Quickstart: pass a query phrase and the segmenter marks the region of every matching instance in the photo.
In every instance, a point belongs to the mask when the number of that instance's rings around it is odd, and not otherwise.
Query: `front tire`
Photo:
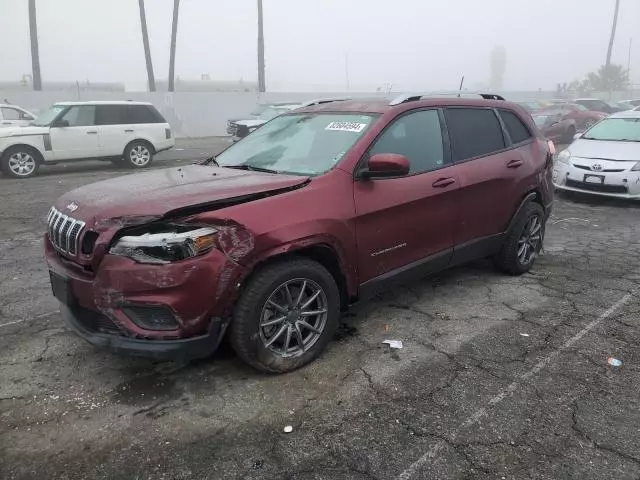
[[[323,266],[316,262],[302,258],[295,258],[270,265],[260,270],[250,279],[235,308],[234,317],[228,332],[232,346],[240,358],[258,370],[269,373],[283,373],[292,371],[312,361],[324,350],[336,331],[340,313],[340,295],[335,279]]]
[[[32,177],[36,175],[39,169],[41,162],[41,156],[35,149],[24,146],[17,146],[6,150],[2,157],[0,164],[2,171],[10,177],[23,179]]]
[[[541,206],[534,202],[529,202],[523,206],[507,236],[499,253],[494,259],[496,266],[501,270],[512,275],[520,275],[529,271],[532,267],[543,243],[545,228],[544,212]]]
[[[123,157],[124,161],[124,164],[130,168],[139,169],[148,167],[152,162],[154,154],[154,149],[148,142],[137,140],[130,143],[125,149]]]

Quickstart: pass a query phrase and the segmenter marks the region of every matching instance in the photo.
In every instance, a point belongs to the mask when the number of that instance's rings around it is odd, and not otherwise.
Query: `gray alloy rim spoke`
[[[327,295],[319,284],[309,278],[296,278],[283,283],[273,290],[265,302],[261,313],[259,325],[259,335],[264,346],[269,350],[280,357],[287,358],[298,356],[308,351],[318,340],[324,332],[329,312]]]
[[[271,319],[261,323],[260,326],[262,327],[266,327],[279,324],[283,322],[286,318],[286,316],[281,316],[274,319]]]
[[[276,334],[271,337],[268,341],[266,345],[268,347],[272,345],[282,334],[286,330],[288,329],[288,325],[283,325],[277,332]]]

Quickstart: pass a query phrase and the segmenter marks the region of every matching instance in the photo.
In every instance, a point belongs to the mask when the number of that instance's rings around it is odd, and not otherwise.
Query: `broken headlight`
[[[128,257],[139,263],[156,264],[165,264],[190,258],[205,254],[214,248],[216,230],[208,227],[200,227],[168,226],[162,231],[147,232],[136,235],[129,235],[119,238],[110,250],[110,254]]]

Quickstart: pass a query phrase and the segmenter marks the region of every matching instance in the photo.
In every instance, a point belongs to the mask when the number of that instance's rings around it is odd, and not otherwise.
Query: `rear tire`
[[[538,203],[530,202],[523,206],[507,235],[500,252],[494,258],[494,262],[501,271],[513,275],[520,275],[527,272],[531,269],[542,246],[544,238],[545,226],[544,211]]]
[[[283,373],[292,371],[312,361],[324,350],[337,329],[340,312],[340,295],[335,279],[323,266],[316,262],[302,258],[294,258],[272,264],[258,271],[249,281],[236,306],[233,320],[230,325],[228,335],[234,349],[240,358],[258,370],[269,373]]]
[[[148,142],[141,140],[136,140],[128,144],[123,155],[123,162],[127,167],[135,169],[146,168],[151,164],[154,154],[154,149]]]
[[[36,175],[40,167],[42,160],[40,153],[34,148],[26,146],[16,146],[6,150],[0,160],[0,167],[5,174],[13,178],[23,179],[32,177]]]

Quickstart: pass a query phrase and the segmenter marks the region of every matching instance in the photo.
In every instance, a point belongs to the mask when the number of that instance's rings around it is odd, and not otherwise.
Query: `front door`
[[[91,105],[73,105],[60,117],[53,124],[50,129],[51,142],[54,160],[60,160],[94,158],[100,156],[100,140],[97,126],[95,124],[95,106]]]
[[[365,158],[378,153],[392,153],[405,155],[410,161],[410,173],[406,176],[396,178],[356,180],[354,192],[359,275],[362,283],[383,275],[419,265],[431,257],[442,266],[448,264],[453,243],[453,221],[457,211],[456,197],[458,182],[455,166],[451,165],[449,151],[444,146],[441,124],[441,116],[437,108],[410,112],[393,121],[375,142]]]

